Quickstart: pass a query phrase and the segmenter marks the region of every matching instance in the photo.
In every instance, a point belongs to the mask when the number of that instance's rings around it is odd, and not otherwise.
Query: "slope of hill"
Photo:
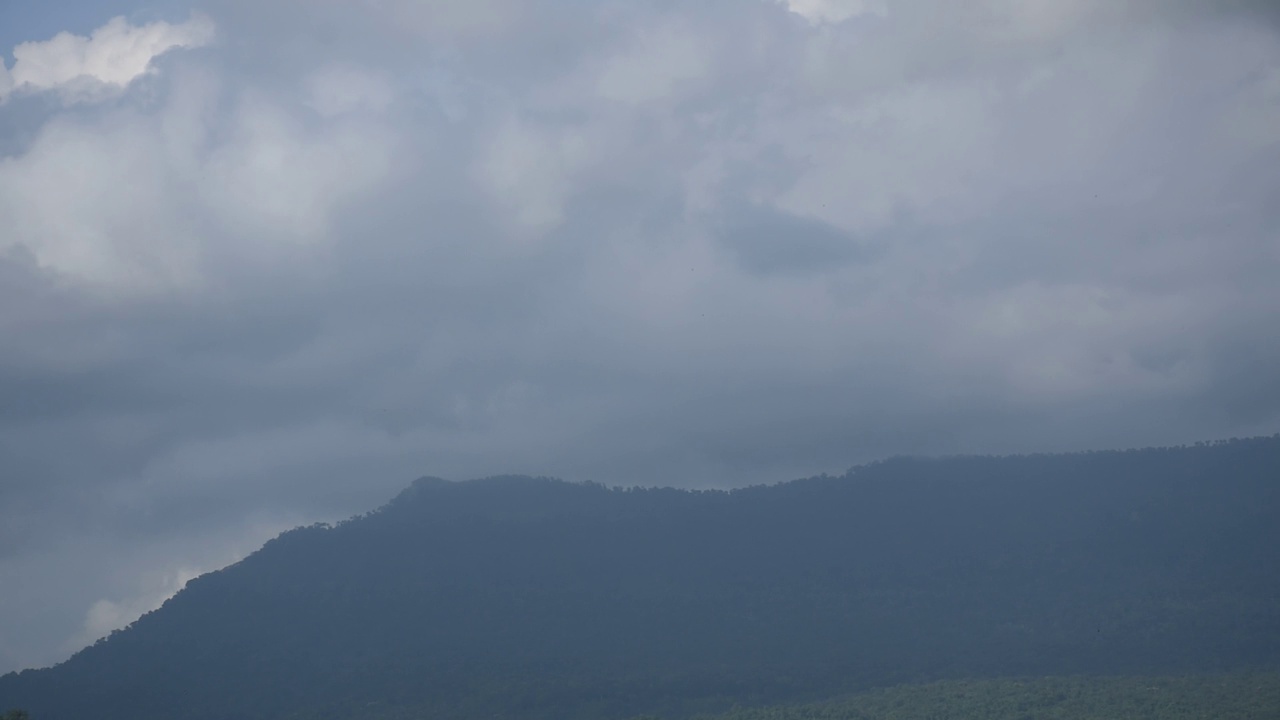
[[[623,490],[540,479],[507,477],[460,483],[422,479],[382,509],[332,527],[314,526],[286,532],[240,563],[195,580],[160,609],[54,668],[0,677],[0,707],[27,707],[38,720],[337,717],[395,717],[404,713],[439,718],[597,718],[714,712],[733,706],[801,700],[905,682],[1012,675],[1185,673],[1280,666],[1280,436],[1185,448],[1004,458],[898,459],[856,468],[850,474],[733,491]]]

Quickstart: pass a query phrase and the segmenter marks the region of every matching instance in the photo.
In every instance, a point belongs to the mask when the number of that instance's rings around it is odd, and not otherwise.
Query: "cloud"
[[[496,128],[488,139],[474,171],[476,179],[490,190],[493,200],[512,213],[515,224],[535,231],[547,229],[562,221],[564,207],[575,174],[583,170],[591,155],[590,141],[580,129],[552,130],[541,128],[515,117],[509,117]]]
[[[161,21],[138,27],[131,26],[124,17],[116,17],[86,37],[63,32],[46,41],[26,42],[13,48],[14,66],[8,73],[0,72],[0,102],[11,92],[58,91],[66,102],[88,101],[124,87],[151,71],[153,59],[173,49],[200,47],[211,43],[214,33],[213,23],[204,15],[195,15],[186,22],[175,25]]]
[[[686,27],[674,25],[643,31],[633,40],[633,44],[607,60],[601,69],[598,78],[598,91],[602,97],[621,102],[638,104],[666,98],[681,87],[708,77],[710,72],[708,52],[703,39]]]
[[[745,268],[761,273],[782,272],[804,273],[839,272],[848,263],[867,260],[876,249],[866,246],[849,233],[822,221],[792,214],[778,209],[763,207],[735,208],[728,216],[728,225],[722,230],[721,241],[735,253]]]
[[[802,17],[812,24],[837,23],[865,15],[883,16],[888,14],[888,6],[885,0],[778,0],[792,12]]]
[[[375,114],[385,112],[394,101],[396,91],[386,79],[375,73],[366,72],[354,67],[334,66],[317,72],[308,79],[309,105],[323,116],[330,117],[356,112],[367,111]]]
[[[1175,443],[1280,430],[1280,348],[1269,339],[1279,303],[1275,164],[1280,161],[1280,37],[1264,3],[931,2],[783,4],[775,2],[329,2],[216,0],[203,7],[222,42],[152,61],[165,43],[209,37],[170,28],[135,47],[100,103],[62,103],[72,69],[10,94],[0,127],[0,551],[0,619],[0,668],[48,661],[169,593],[180,569],[217,567],[288,522],[334,518],[375,507],[414,477],[526,472],[608,482],[730,486],[832,471],[897,453],[1024,452]],[[86,50],[146,33],[119,23],[67,46]]]
[[[124,107],[90,119],[68,115],[48,121],[22,155],[0,159],[0,209],[10,229],[0,241],[0,250],[18,248],[30,254],[39,266],[66,279],[118,296],[203,286],[210,266],[220,262],[269,263],[289,261],[289,247],[324,242],[333,216],[347,200],[388,176],[396,133],[376,119],[387,110],[388,90],[374,77],[341,70],[323,71],[309,79],[307,101],[287,104],[249,87],[225,104],[216,80],[203,70],[191,69],[172,87],[159,113]],[[332,120],[319,127],[308,127],[307,115],[317,113]]]

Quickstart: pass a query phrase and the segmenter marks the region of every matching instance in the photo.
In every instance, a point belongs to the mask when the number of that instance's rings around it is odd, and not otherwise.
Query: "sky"
[[[54,663],[155,607],[192,577],[237,560],[286,527],[371,510],[424,474],[458,479],[517,472],[623,485],[734,486],[799,478],[900,454],[1013,453],[1171,445],[1280,431],[1280,7],[1267,0],[262,0],[0,2],[0,571],[0,672]]]

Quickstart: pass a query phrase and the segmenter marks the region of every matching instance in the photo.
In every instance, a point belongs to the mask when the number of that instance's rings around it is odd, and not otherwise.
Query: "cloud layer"
[[[187,572],[217,567],[289,523],[332,518],[374,507],[419,474],[461,478],[512,471],[627,484],[730,485],[788,479],[899,453],[1012,452],[1175,443],[1280,430],[1280,343],[1274,330],[1280,266],[1280,22],[1268,3],[1102,3],[1089,0],[649,2],[217,0],[183,24],[110,22],[88,37],[64,36],[16,48],[0,136],[0,584],[19,589],[0,599],[0,631],[0,669],[49,662],[169,593]]]

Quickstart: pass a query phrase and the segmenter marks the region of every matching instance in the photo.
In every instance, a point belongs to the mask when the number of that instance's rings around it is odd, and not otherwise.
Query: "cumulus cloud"
[[[1148,2],[755,2],[331,2],[215,0],[204,8],[224,42],[198,53],[156,54],[208,41],[190,25],[122,26],[37,51],[76,61],[24,66],[0,124],[0,585],[0,618],[29,618],[0,625],[0,668],[43,663],[136,613],[176,587],[179,569],[217,567],[287,522],[338,517],[378,505],[414,477],[526,472],[608,482],[727,486],[831,471],[896,453],[1012,452],[1175,443],[1280,430],[1280,352],[1272,327],[1280,303],[1276,163],[1280,161],[1280,28],[1268,3]],[[98,103],[49,103],[87,74],[112,93]]]
[[[6,73],[0,71],[0,102],[13,91],[59,91],[68,102],[88,100],[124,87],[150,71],[155,58],[176,48],[192,48],[206,45],[213,40],[214,25],[206,16],[196,15],[184,23],[176,25],[161,21],[139,27],[131,26],[124,17],[116,17],[86,37],[63,32],[48,40],[21,43],[13,49],[14,67]]]
[[[379,77],[352,70],[329,68],[309,77],[295,102],[282,102],[265,91],[248,87],[227,99],[217,79],[206,70],[186,68],[157,111],[125,106],[88,118],[71,114],[50,119],[20,155],[0,159],[0,213],[10,230],[0,240],[0,250],[21,249],[42,268],[72,282],[110,294],[127,296],[203,286],[209,266],[221,262],[288,262],[290,245],[324,243],[331,220],[346,200],[376,184],[388,174],[396,131],[379,122],[390,101],[390,90]],[[319,126],[307,119],[316,112],[330,121]]]

